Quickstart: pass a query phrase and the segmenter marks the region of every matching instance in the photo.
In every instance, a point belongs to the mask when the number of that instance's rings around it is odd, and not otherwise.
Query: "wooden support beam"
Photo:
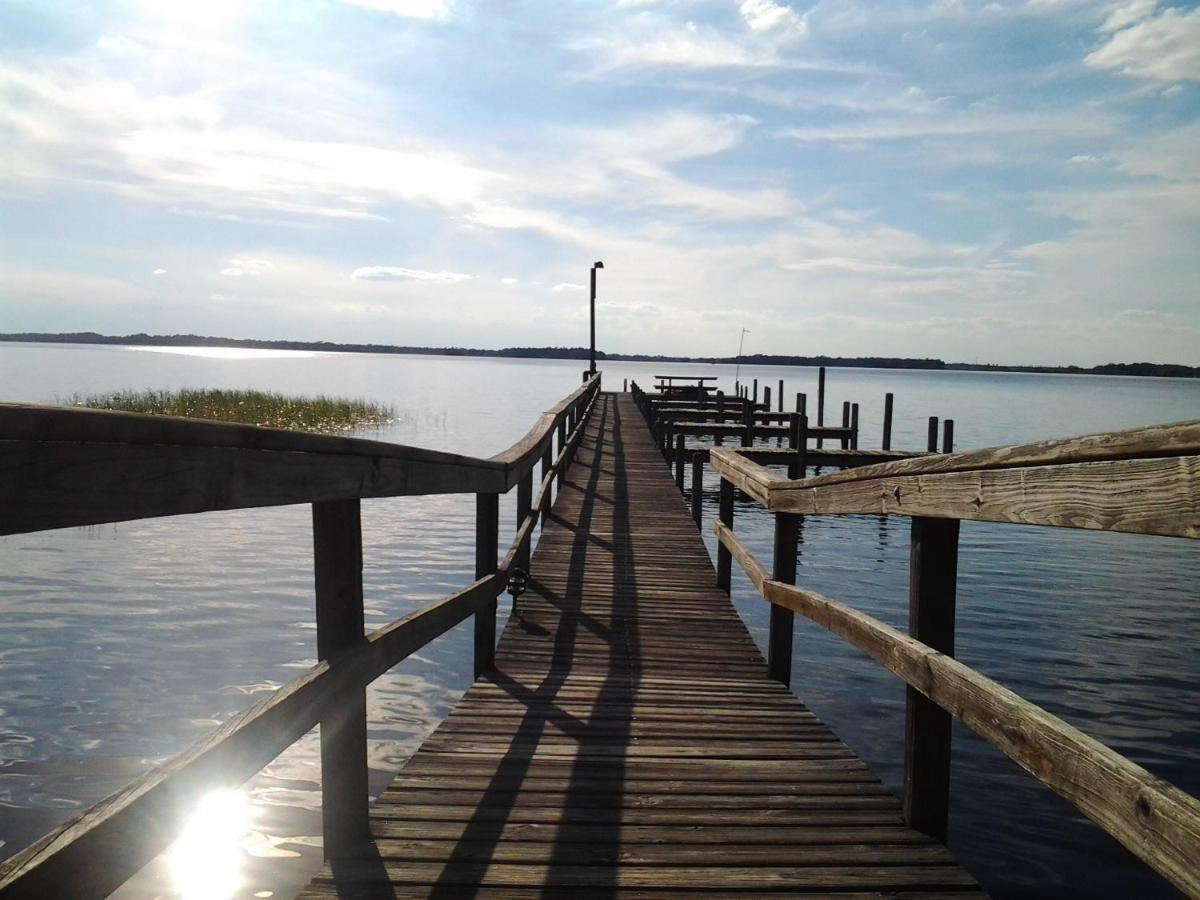
[[[516,500],[516,529],[520,529],[531,512],[532,506],[533,484],[533,474],[531,470],[518,482]],[[532,547],[527,543],[517,556],[517,565],[528,573],[529,570]]]
[[[726,528],[732,530],[734,515],[734,493],[735,489],[733,483],[726,478],[722,478],[720,484],[718,520]],[[729,549],[722,543],[718,548],[717,559],[717,586],[729,595],[731,588],[732,558]]]
[[[817,428],[824,427],[825,398],[826,384],[826,368],[823,366],[819,367],[818,376],[817,420]],[[818,437],[817,442],[817,449],[822,448],[823,444],[822,439]]]
[[[497,567],[498,517],[498,493],[481,493],[476,495],[475,564],[475,576],[477,580],[493,575]],[[477,680],[483,674],[494,669],[497,603],[494,599],[475,614],[474,641],[474,676]]]
[[[565,446],[567,441],[567,429],[565,420],[559,422],[557,430],[558,440],[558,453],[556,456],[561,453]],[[560,490],[565,476],[565,471],[566,467],[564,466],[557,472],[557,483]]]
[[[320,718],[320,737],[323,841],[325,859],[344,859],[364,854],[370,843],[366,749],[367,731],[365,688],[359,686],[350,690]],[[317,642],[317,652],[320,660],[334,659],[365,643],[362,576],[362,553],[360,500],[319,502],[312,505]]]
[[[779,605],[771,604],[768,643],[768,677],[790,687],[794,624],[794,612]],[[775,517],[772,580],[786,584],[795,584],[799,517],[791,514],[777,513]]]
[[[944,843],[947,835],[951,754],[951,716],[911,686],[906,689],[905,774],[904,808],[906,820],[910,826]],[[954,654],[954,642],[959,521],[917,517],[912,520],[910,559],[909,636],[951,658]]]
[[[675,480],[676,486],[682,495],[684,487],[686,459],[685,456],[685,436],[681,433],[676,436],[674,448],[674,458]]]
[[[886,450],[891,449],[894,396],[890,392],[885,394],[883,420],[883,431],[882,436],[881,449]]]
[[[698,529],[702,527],[703,476],[704,455],[698,453],[693,455],[692,459],[691,496],[690,495],[692,516]]]
[[[542,454],[540,472],[542,482],[544,483],[553,466],[553,440],[548,438]],[[552,483],[545,485],[545,510],[549,511],[553,502],[553,488]],[[543,528],[546,519],[542,519]]]

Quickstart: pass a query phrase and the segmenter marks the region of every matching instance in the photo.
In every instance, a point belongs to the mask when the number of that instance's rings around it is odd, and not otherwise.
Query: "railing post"
[[[554,456],[553,453],[553,440],[552,436],[547,436],[546,445],[542,452],[541,463],[541,481],[544,482],[553,465]],[[544,498],[546,512],[552,507],[553,483],[547,486]],[[544,529],[545,518],[542,518],[542,525]]]
[[[533,484],[533,472],[531,467],[522,477],[517,486],[516,505],[516,529],[520,529],[531,512]],[[517,558],[517,565],[528,573],[531,555],[532,531],[524,548],[519,551]]]
[[[894,398],[893,394],[889,392],[885,394],[882,441],[881,448],[886,451],[891,449],[892,427]]]
[[[558,422],[557,428],[558,442],[558,454],[561,454],[566,444],[566,421],[563,419]],[[562,465],[558,471],[556,477],[557,485],[560,490],[564,479],[567,466],[565,458]]]
[[[359,499],[313,503],[314,567],[318,658],[328,660],[364,641],[364,626],[360,503]],[[368,810],[367,758],[367,728],[365,690],[360,688],[339,699],[334,710],[322,717],[320,724],[323,841],[325,859],[339,859],[361,854],[370,841]]]
[[[904,811],[908,825],[944,843],[947,832],[951,751],[951,716],[910,686],[906,691],[905,780]],[[947,656],[953,656],[959,520],[916,517],[912,519],[910,563],[909,630],[911,636]]]
[[[717,407],[716,428],[713,435],[713,442],[715,446],[723,446],[723,436],[720,432],[720,428],[725,424],[725,395],[723,391],[717,391]]]
[[[675,478],[677,488],[682,493],[684,488],[685,468],[686,463],[685,454],[685,435],[681,433],[675,436],[674,456]]]
[[[698,529],[702,527],[702,501],[703,479],[703,456],[701,451],[696,451],[693,456],[692,461],[691,494],[691,504],[692,516]]]
[[[734,516],[734,494],[735,488],[732,482],[722,476],[720,485],[718,520],[727,528],[732,529]],[[731,590],[732,557],[728,548],[723,544],[719,544],[717,555],[717,586],[728,594]]]
[[[492,574],[496,571],[498,560],[497,556],[499,495],[495,493],[477,493],[476,498],[475,560],[475,576],[477,580]],[[494,668],[497,603],[494,599],[474,615],[474,676],[477,680],[482,674]]]
[[[770,619],[768,641],[768,677],[790,686],[794,623],[794,612],[772,603],[770,610]],[[772,580],[795,585],[799,516],[789,513],[775,513],[773,569]]]
[[[820,366],[818,374],[817,420],[817,428],[824,427],[825,396],[826,376],[826,370],[824,366]],[[816,445],[818,449],[823,448],[823,439],[818,436]]]

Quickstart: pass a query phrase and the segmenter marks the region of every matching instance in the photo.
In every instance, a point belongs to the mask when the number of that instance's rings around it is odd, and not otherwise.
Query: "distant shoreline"
[[[416,355],[589,360],[589,350],[583,347],[511,347],[494,350],[454,347],[429,348],[392,345],[278,340],[238,339],[190,334],[162,335],[138,334],[111,336],[90,332],[74,333],[0,333],[0,342],[183,347],[228,347],[232,348]],[[755,354],[742,356],[740,362],[745,365],[802,366],[1035,373],[1200,378],[1200,367],[1150,362],[1111,363],[1090,367],[1068,366],[1033,366],[945,362],[939,359],[924,358],[803,356]],[[660,355],[608,353],[597,350],[597,360],[683,363],[736,364],[737,357],[693,357]]]

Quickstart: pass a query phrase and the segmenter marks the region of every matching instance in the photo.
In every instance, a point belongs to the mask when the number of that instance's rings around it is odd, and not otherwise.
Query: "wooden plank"
[[[905,515],[1076,528],[1200,539],[1200,455],[1154,459],[1134,459],[881,478],[875,480],[815,486],[797,482],[795,487],[759,487],[760,493],[767,494],[769,509],[808,515],[831,514]]]
[[[906,687],[905,776],[904,808],[906,820],[910,826],[942,842],[946,841],[948,824],[951,753],[951,716],[913,688]],[[911,526],[909,605],[909,635],[925,645],[948,656],[954,656],[954,641],[959,523],[955,520],[913,518]]]
[[[1044,784],[1052,788],[1142,860],[1186,894],[1200,896],[1200,871],[1194,863],[1200,856],[1200,802],[1049,713],[975,671],[872,618],[808,590],[768,581],[763,588],[768,601],[784,605],[839,635],[954,716]]]
[[[358,499],[313,505],[313,529],[318,659],[327,660],[348,652],[365,642],[362,573],[363,568],[360,505]],[[325,710],[320,722],[322,814],[325,859],[342,858],[361,852],[370,839],[367,811],[368,801],[366,744],[367,724],[365,688],[348,691],[335,708]]]
[[[467,617],[501,590],[498,579],[485,579],[370,634],[365,641],[331,662],[322,662],[222,725],[215,732],[0,863],[0,891],[6,899],[107,895],[162,850],[193,811],[203,792],[244,782],[312,728],[338,699],[360,688]]]
[[[584,895],[688,894],[854,893],[976,892],[977,886],[938,845],[904,825],[899,804],[858,759],[780,683],[769,681],[762,657],[714,579],[712,564],[685,503],[635,407],[634,397],[599,396],[592,419],[572,435],[576,452],[531,561],[529,591],[507,624],[496,651],[496,669],[477,682],[398,775],[370,812],[380,858],[366,867],[324,871],[309,892],[373,886],[402,895],[436,892],[480,896],[499,890],[527,898],[560,888]]]

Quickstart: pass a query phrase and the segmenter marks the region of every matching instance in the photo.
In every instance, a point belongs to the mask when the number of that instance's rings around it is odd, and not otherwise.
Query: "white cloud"
[[[341,0],[348,5],[379,12],[384,12],[402,17],[433,21],[442,20],[448,17],[449,12],[446,0]]]
[[[554,292],[579,292],[585,290],[584,286],[576,283],[559,283],[554,285],[551,289]]]
[[[163,268],[157,268],[151,273],[155,276],[159,276],[167,274],[167,270]]]
[[[514,277],[505,277],[500,279],[501,284],[508,286],[515,285],[519,283],[518,279]]]
[[[436,272],[389,266],[372,266],[355,269],[350,276],[352,280],[393,282],[402,281],[426,281],[442,283],[455,283],[474,279],[476,276],[467,274],[451,272],[444,270]]]
[[[1130,0],[1112,11],[1100,28],[1104,32],[1115,32],[1130,26],[1144,19],[1155,11],[1157,4],[1157,0]]]
[[[1119,71],[1123,75],[1143,80],[1165,82],[1200,81],[1200,8],[1185,11],[1169,8],[1147,17],[1154,4],[1130,4],[1138,9],[1121,18],[1119,9],[1105,25],[1106,30],[1116,19],[1115,32],[1106,44],[1085,57],[1085,64],[1093,68]]]
[[[739,10],[746,24],[754,31],[764,32],[773,31],[785,31],[803,35],[807,30],[807,24],[789,6],[775,3],[770,0],[742,0]]]
[[[239,267],[231,266],[220,270],[219,275],[231,277],[241,277],[244,275],[244,271]]]

